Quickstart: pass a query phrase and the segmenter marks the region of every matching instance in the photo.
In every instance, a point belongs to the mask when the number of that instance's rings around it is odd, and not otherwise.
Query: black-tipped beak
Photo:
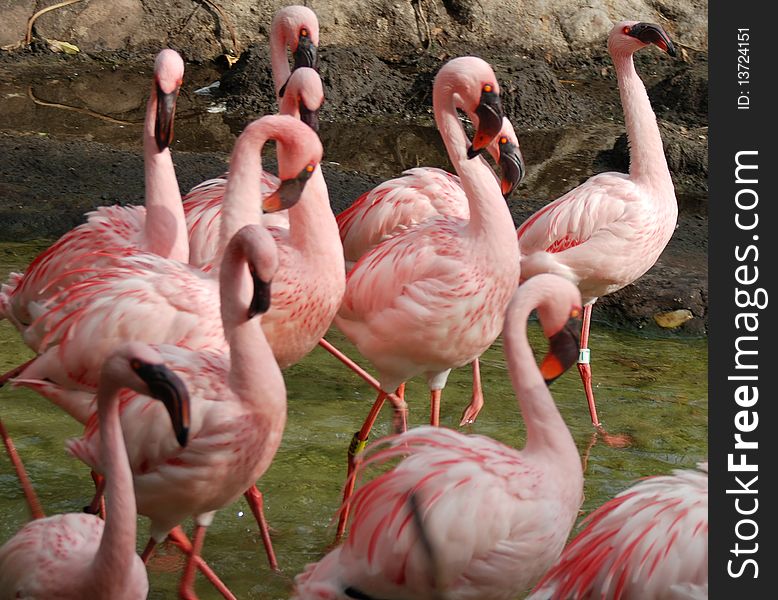
[[[187,445],[190,422],[190,400],[188,391],[183,381],[165,365],[159,364],[145,364],[136,369],[138,376],[145,381],[149,388],[152,397],[162,402],[170,416],[174,432],[179,445],[183,447]]]
[[[480,153],[500,132],[502,128],[503,111],[499,95],[495,91],[482,91],[479,104],[474,111],[478,118],[478,127],[474,136],[472,144],[467,153],[468,158],[472,159]]]
[[[252,269],[251,273],[253,286],[254,290],[248,313],[249,320],[258,314],[263,314],[269,310],[271,301],[270,286],[270,282],[266,282],[259,278],[255,271]]]
[[[319,128],[319,109],[313,110],[309,110],[302,101],[299,104],[300,117],[302,122],[309,126],[312,130],[318,134]]]
[[[552,383],[578,360],[581,324],[581,318],[571,318],[561,330],[549,338],[549,350],[542,363],[540,370],[548,386]]]
[[[172,144],[174,132],[174,121],[177,97],[178,97],[179,88],[177,87],[175,91],[168,93],[164,93],[157,82],[156,88],[157,100],[157,110],[155,124],[155,137],[158,148],[160,152]]]
[[[499,165],[501,173],[501,191],[506,200],[525,177],[525,167],[522,155],[520,149],[515,145],[509,142],[499,145],[500,154],[499,161]]]
[[[672,57],[676,57],[676,51],[673,44],[668,35],[660,26],[650,23],[638,23],[632,27],[628,35],[634,37],[647,44],[654,44],[662,50],[666,52]]]
[[[281,210],[285,210],[295,205],[300,199],[305,186],[313,171],[313,164],[310,171],[305,170],[295,178],[283,180],[277,190],[263,199],[263,212],[276,212]]]
[[[314,45],[309,36],[301,34],[298,39],[297,49],[293,53],[294,65],[292,70],[302,67],[308,67],[318,71],[318,54],[317,47]]]

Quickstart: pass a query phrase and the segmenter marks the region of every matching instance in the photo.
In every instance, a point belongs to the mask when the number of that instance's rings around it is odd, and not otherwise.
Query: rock
[[[590,46],[601,46],[611,23],[630,16],[666,25],[674,41],[705,49],[707,36],[707,5],[697,0],[675,0],[667,4],[662,0],[591,0],[583,8],[578,0],[528,0],[507,3],[502,0],[407,0],[367,0],[357,3],[350,0],[319,0],[312,5],[320,20],[323,44],[354,48],[368,48],[382,58],[413,49],[436,50],[442,47],[452,53],[471,46],[558,56]],[[169,44],[181,50],[189,60],[207,60],[233,51],[232,31],[241,50],[254,43],[266,44],[272,15],[289,0],[236,0],[221,4],[222,12],[215,11],[208,4],[182,0],[115,0],[111,2],[81,2],[54,10],[42,16],[36,24],[37,33],[46,38],[68,41],[87,52],[114,50],[145,51]],[[5,44],[16,42],[23,37],[26,20],[40,4],[29,0],[0,0],[0,40]]]
[[[667,329],[674,329],[680,326],[687,321],[692,319],[693,315],[691,311],[687,309],[676,310],[654,314],[654,321],[661,327]]]

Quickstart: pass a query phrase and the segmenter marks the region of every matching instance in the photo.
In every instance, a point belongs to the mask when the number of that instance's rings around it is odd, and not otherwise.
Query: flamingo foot
[[[474,395],[470,403],[463,412],[459,425],[461,427],[474,424],[477,417],[484,405],[483,395],[481,393],[478,397]]]
[[[627,434],[611,434],[607,432],[601,424],[600,424],[595,427],[596,431],[602,438],[604,443],[610,447],[615,448],[626,448],[634,445],[634,438]]]
[[[270,529],[264,515],[264,507],[263,496],[256,486],[253,486],[243,494],[257,522],[265,549],[270,567],[273,571],[280,572],[277,560],[272,544],[270,533]]]

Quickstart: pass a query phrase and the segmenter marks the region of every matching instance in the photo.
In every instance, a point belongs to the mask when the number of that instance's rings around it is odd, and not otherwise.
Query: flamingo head
[[[182,447],[187,445],[190,422],[190,400],[188,391],[182,379],[163,363],[163,359],[159,352],[151,347],[138,342],[131,342],[121,346],[105,361],[101,373],[101,385],[106,381],[111,381],[113,385],[130,388],[139,393],[153,398],[162,402],[171,418],[172,426],[178,442]]]
[[[281,183],[277,190],[263,199],[263,211],[268,212],[274,212],[290,208],[299,201],[307,182],[316,171],[322,158],[323,150],[320,140],[314,131],[302,122],[287,115],[273,115],[269,117],[278,120],[281,126],[274,137],[277,142],[277,151],[279,175]]]
[[[173,128],[176,104],[184,72],[184,62],[178,53],[171,49],[164,49],[156,56],[154,72],[154,86],[153,93],[156,97],[157,108],[155,122],[155,139],[160,153],[173,142]]]
[[[673,57],[677,54],[672,41],[662,27],[652,23],[629,21],[623,21],[616,24],[611,31],[607,45],[613,54],[614,50],[624,54],[630,54],[648,45],[653,44]]]
[[[515,189],[523,179],[525,174],[525,166],[518,140],[513,127],[508,118],[504,116],[502,128],[499,135],[490,143],[487,149],[499,166],[501,174],[500,185],[503,196],[507,200]]]
[[[324,102],[324,93],[321,78],[315,70],[307,67],[301,67],[292,72],[285,86],[285,92],[280,101],[280,113],[298,118],[312,129],[318,133],[319,125],[318,117],[319,111]]]
[[[279,10],[274,17],[271,26],[271,31],[279,32],[284,46],[292,51],[293,65],[293,71],[302,67],[307,67],[318,71],[319,24],[315,13],[310,9],[304,6],[293,5],[285,7]],[[288,79],[278,92],[279,98],[284,96],[288,83]]]
[[[549,385],[578,360],[582,309],[580,292],[573,283],[556,275],[542,274],[531,278],[528,282],[539,278],[548,279],[548,281],[538,280],[534,284],[548,284],[553,286],[553,293],[545,295],[545,301],[538,306],[538,316],[545,335],[549,340],[549,350],[541,364],[541,372],[545,380]]]
[[[263,314],[269,310],[271,301],[271,282],[277,271],[279,263],[277,246],[270,232],[262,224],[253,224],[242,227],[233,239],[234,244],[238,247],[246,260],[251,278],[252,290],[252,296],[248,308],[247,319],[251,319],[258,314]]]

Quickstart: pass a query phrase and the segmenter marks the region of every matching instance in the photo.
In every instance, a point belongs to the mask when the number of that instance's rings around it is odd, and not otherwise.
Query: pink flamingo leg
[[[433,426],[439,426],[440,400],[441,400],[442,390],[431,390],[431,398],[430,409],[431,413],[430,418],[430,424]]]
[[[243,494],[258,524],[270,567],[273,571],[279,571],[277,559],[273,548],[268,525],[264,515],[263,504],[263,496],[256,486],[253,486]]]
[[[379,382],[351,359],[323,338],[319,341],[319,345],[351,369],[364,380],[380,394],[383,393]],[[393,405],[394,411],[394,427],[396,431],[403,432],[407,430],[407,407],[403,399],[396,394],[388,394],[387,397]],[[404,383],[402,387],[404,391]]]
[[[104,498],[105,478],[101,475],[92,470],[91,472],[91,476],[95,485],[95,494],[90,504],[84,508],[84,512],[91,514],[100,514],[101,518],[105,519],[105,503]]]
[[[196,562],[201,553],[204,541],[206,530],[206,526],[196,525],[194,535],[188,559],[181,582],[179,590],[179,597],[183,600],[196,600],[197,597],[194,591],[194,585],[197,562]]]
[[[28,366],[37,359],[37,356],[29,360],[18,366],[13,368],[2,375],[0,375],[0,388],[4,385],[11,379],[19,375]]]
[[[349,500],[353,492],[355,484],[355,478],[352,476],[355,468],[355,458],[364,448],[373,425],[388,395],[386,392],[381,391],[375,401],[369,413],[360,430],[354,434],[348,450],[347,478],[344,488],[342,506],[340,512],[335,541],[337,543],[341,538],[344,532],[349,513]]]
[[[484,405],[484,400],[480,375],[480,366],[479,359],[475,359],[472,363],[473,379],[472,398],[470,403],[463,412],[460,422],[460,427],[473,424]]]
[[[198,568],[209,581],[226,600],[237,600],[230,590],[207,564],[199,554],[194,559]],[[180,526],[173,529],[169,534],[169,540],[186,554],[191,555],[193,546]]]
[[[598,433],[602,435],[604,443],[609,446],[619,448],[630,446],[633,442],[631,436],[624,434],[609,434],[604,428],[598,418],[593,391],[590,361],[590,352],[588,347],[592,308],[594,303],[585,306],[584,310],[581,335],[578,367],[584,387],[590,412],[592,423]],[[589,454],[594,443],[589,446],[587,453],[587,463]],[[595,435],[593,442],[597,439]]]
[[[0,436],[2,436],[7,452],[22,487],[24,495],[30,511],[32,519],[37,519],[45,517],[40,502],[34,489],[31,483],[13,442],[8,433],[1,419],[0,420]]]
[[[595,428],[600,428],[601,424],[597,414],[594,395],[592,385],[592,381],[590,359],[590,350],[588,347],[591,316],[593,304],[589,304],[584,307],[584,312],[582,322],[578,368],[583,383],[590,412],[592,423]]]

